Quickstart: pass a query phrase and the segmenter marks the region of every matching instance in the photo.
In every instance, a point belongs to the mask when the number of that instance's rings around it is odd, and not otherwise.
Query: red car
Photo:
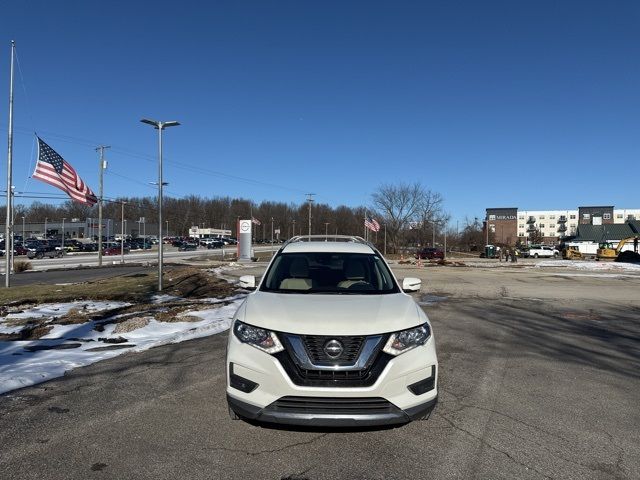
[[[14,247],[14,255],[17,256],[23,255],[27,255],[28,251],[26,248],[21,245]]]
[[[416,259],[444,259],[444,253],[442,249],[430,247],[429,248],[425,248],[418,250],[415,256]]]
[[[103,255],[107,256],[116,255],[121,255],[122,252],[120,244],[113,244],[106,246],[103,250]],[[125,245],[123,250],[125,254],[129,253],[130,249],[127,245]]]

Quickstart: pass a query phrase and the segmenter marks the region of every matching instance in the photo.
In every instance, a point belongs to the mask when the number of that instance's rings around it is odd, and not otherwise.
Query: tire
[[[38,252],[35,256],[36,259],[43,259],[44,257],[44,255],[41,251],[39,254]]]
[[[539,257],[538,253],[535,253],[534,255],[534,259],[535,257],[536,259]]]

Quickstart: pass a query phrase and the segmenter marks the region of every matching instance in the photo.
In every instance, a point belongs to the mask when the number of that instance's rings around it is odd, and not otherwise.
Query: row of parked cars
[[[64,249],[61,240],[54,239],[40,239],[30,238],[23,241],[16,241],[14,245],[14,256],[26,256],[30,259],[38,259],[47,257],[52,258],[60,257],[67,253],[76,252],[97,252],[99,247],[97,241],[82,241],[75,239],[65,239]],[[150,249],[152,246],[152,241],[139,238],[132,239],[125,241],[123,245],[112,237],[110,238],[105,238],[102,243],[102,251],[103,255],[119,255],[124,248],[124,253],[128,253],[132,250],[137,250]],[[0,256],[4,256],[6,253],[5,243],[3,239],[0,243]]]
[[[184,238],[176,238],[171,241],[172,246],[177,247],[181,251],[197,250],[199,246],[209,249],[219,249],[229,245],[237,245],[237,239],[230,237],[208,238],[198,239],[186,237]]]

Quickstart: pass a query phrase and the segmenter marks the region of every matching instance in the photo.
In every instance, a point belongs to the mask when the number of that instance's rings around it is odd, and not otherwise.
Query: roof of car
[[[368,244],[363,242],[349,241],[298,241],[285,244],[282,250],[283,253],[319,252],[352,253],[372,254],[374,251],[372,247]]]

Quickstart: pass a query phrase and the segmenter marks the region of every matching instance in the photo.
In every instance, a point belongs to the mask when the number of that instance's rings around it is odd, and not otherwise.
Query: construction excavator
[[[639,235],[632,237],[628,237],[621,240],[620,241],[614,250],[613,246],[611,242],[603,242],[599,244],[596,256],[597,260],[609,261],[614,260],[618,262],[625,262],[629,263],[634,262],[640,262],[640,255],[638,252]],[[621,251],[628,242],[633,242],[633,250]]]

